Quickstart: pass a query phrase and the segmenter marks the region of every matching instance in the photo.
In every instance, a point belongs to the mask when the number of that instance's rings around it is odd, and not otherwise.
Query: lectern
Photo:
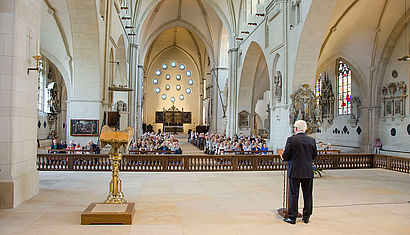
[[[120,152],[120,148],[123,147],[125,152],[131,141],[133,134],[133,128],[129,127],[123,131],[116,131],[105,125],[102,129],[101,134],[99,139],[102,144],[102,148],[107,145],[111,145],[109,155],[112,166],[112,179],[109,186],[109,194],[104,202],[105,203],[92,203],[85,209],[81,215],[81,225],[94,224],[132,224],[132,220],[135,206],[135,203],[127,203],[127,202],[122,191],[122,184],[119,177],[119,173],[122,156]]]
[[[289,212],[288,214],[289,208],[289,179],[287,176],[287,167],[284,171],[284,186],[283,191],[284,197],[284,207],[277,210],[279,215],[283,217],[284,218],[288,218],[289,216]],[[282,160],[283,160],[283,156],[284,150],[282,149],[276,149],[281,159]],[[302,217],[302,216],[299,212],[297,217]]]

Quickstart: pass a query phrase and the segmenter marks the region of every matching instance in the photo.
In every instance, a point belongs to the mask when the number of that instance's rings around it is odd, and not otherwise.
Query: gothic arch
[[[338,53],[325,60],[326,61],[319,66],[318,67],[314,80],[315,81],[320,73],[326,68],[329,67],[335,67],[336,62],[340,60],[347,64],[352,71],[353,76],[351,77],[358,83],[361,95],[360,97],[363,104],[368,104],[369,102],[369,90],[366,81],[366,77],[364,73],[360,68],[360,66],[356,63],[354,59],[342,53]],[[335,77],[337,72],[336,69],[333,71],[328,71],[334,73]],[[337,93],[336,89],[338,88],[335,85],[335,94]]]
[[[212,10],[216,13],[223,24],[225,28],[228,33],[227,34],[230,44],[233,44],[234,40],[233,34],[233,30],[231,24],[231,21],[228,20],[225,14],[221,8],[216,4],[214,0],[204,0]],[[142,26],[145,21],[152,10],[158,6],[163,0],[156,0],[152,2],[145,8],[145,11],[141,13],[139,11],[135,11],[134,15],[140,14],[141,18],[135,17],[135,19],[139,19],[138,22],[133,22],[136,26],[136,31],[137,35],[141,35]],[[233,20],[232,24],[234,24]]]
[[[398,41],[404,32],[408,24],[410,17],[410,8],[399,20],[395,26],[390,34],[381,54],[379,62],[376,68],[376,80],[373,84],[372,90],[376,92],[375,93],[372,98],[372,102],[376,104],[380,102],[381,91],[383,84],[384,77],[386,70],[387,66],[393,51]]]
[[[306,84],[313,85],[314,79],[313,77],[316,73],[320,51],[323,41],[318,39],[324,38],[325,33],[334,8],[338,0],[317,0],[312,2],[303,26],[303,30],[299,39],[293,77],[292,86],[292,91],[297,90],[301,85]]]
[[[174,27],[179,26],[195,34],[202,42],[205,46],[206,48],[212,63],[216,62],[215,61],[214,50],[211,49],[213,48],[211,44],[201,32],[193,25],[188,22],[182,21],[183,20],[180,20],[176,21],[172,21],[168,22],[161,26],[156,30],[154,34],[150,35],[147,39],[147,41],[143,43],[142,51],[141,55],[143,55],[141,61],[143,65],[146,58],[146,55],[149,50],[155,42],[155,41],[161,34],[169,29]]]
[[[262,49],[259,44],[255,42],[251,42],[246,53],[242,66],[239,83],[238,92],[238,101],[237,99],[238,110],[243,110],[249,112],[247,113],[253,114],[257,99],[270,87],[269,82],[270,84],[269,74],[265,56]],[[254,120],[252,117],[250,120],[250,130],[252,133],[254,125],[253,122]]]

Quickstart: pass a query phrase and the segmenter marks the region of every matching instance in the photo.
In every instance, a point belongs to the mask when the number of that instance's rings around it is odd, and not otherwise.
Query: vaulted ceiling
[[[136,27],[139,38],[139,42],[146,59],[151,59],[157,55],[157,53],[163,50],[173,44],[179,46],[195,57],[196,63],[201,64],[209,59],[204,57],[203,51],[205,47],[210,59],[211,63],[217,63],[219,51],[222,43],[228,40],[223,24],[219,17],[211,7],[203,0],[163,0],[152,6],[147,5],[146,12],[141,13],[141,19]],[[144,61],[145,66],[150,61]]]
[[[401,18],[405,13],[405,1],[407,1],[407,10],[410,6],[410,0],[339,0],[336,6],[326,32],[321,51],[318,63],[320,65],[327,61],[328,59],[341,54],[349,59],[354,60],[348,62],[357,64],[358,68],[366,77],[370,76],[370,72],[371,68],[377,68],[386,44],[392,42],[391,35],[396,25],[401,22]]]

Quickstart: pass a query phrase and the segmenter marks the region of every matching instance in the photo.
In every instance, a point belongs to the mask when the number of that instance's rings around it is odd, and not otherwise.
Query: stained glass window
[[[178,90],[178,92],[181,88],[182,87],[178,84],[177,86],[176,84],[176,90]]]
[[[155,87],[155,92],[158,93],[160,93],[161,90],[158,86],[156,89]]]
[[[182,94],[179,96],[180,100],[184,100],[184,95]]]
[[[162,67],[162,69],[166,70],[167,68],[167,64],[163,64]]]
[[[191,75],[191,71],[187,71],[186,74],[189,78]]]
[[[170,90],[170,85],[168,84],[166,84],[165,87],[166,90]]]
[[[171,67],[176,67],[177,63],[176,65],[176,62],[171,62]]]
[[[39,111],[44,111],[44,107],[45,99],[44,95],[45,93],[45,83],[46,81],[44,71],[42,66],[44,65],[40,59],[40,69],[38,75],[38,102],[37,107]]]
[[[179,74],[177,74],[176,77],[177,80],[181,80],[181,75]]]
[[[185,65],[183,64],[182,64],[178,67],[182,70],[186,69],[185,68]]]
[[[317,79],[316,82],[315,87],[315,91],[316,101],[319,106],[319,96],[321,96],[322,92],[322,77],[321,79],[322,74],[320,74]]]
[[[156,70],[155,73],[158,77],[161,73],[161,71],[160,70]]]
[[[171,97],[170,100],[173,104],[176,100],[175,97]]]
[[[168,97],[167,96],[166,94],[162,94],[161,98],[164,100]]]
[[[342,60],[338,61],[338,114],[341,115],[349,115],[351,111],[351,77],[352,75],[351,70]]]
[[[191,85],[195,84],[194,83],[194,82],[191,78],[189,81],[188,79],[188,84]]]
[[[191,89],[189,88],[187,88],[186,91],[187,94],[190,94],[191,93]]]
[[[165,78],[168,80],[172,77],[171,76],[170,74],[166,74]]]
[[[158,79],[156,78],[153,79],[153,83],[154,85],[158,84]]]

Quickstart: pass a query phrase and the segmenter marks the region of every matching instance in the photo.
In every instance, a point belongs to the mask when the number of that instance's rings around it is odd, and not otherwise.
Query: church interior
[[[0,0],[0,234],[73,234],[115,233],[120,234],[270,234],[274,233],[365,234],[408,234],[410,230],[410,119],[409,89],[410,80],[410,0]],[[305,120],[308,126],[308,134],[329,149],[320,149],[316,166],[320,168],[320,176],[315,176],[313,214],[309,225],[292,226],[283,223],[276,210],[286,206],[284,193],[285,169],[276,150],[284,147],[296,120]],[[133,135],[121,164],[122,189],[128,202],[136,202],[131,225],[80,225],[80,214],[90,203],[104,200],[111,177],[108,148],[101,145],[100,138],[105,124],[117,130],[129,128]],[[161,134],[179,145],[161,150],[147,146],[139,148],[140,142]],[[225,142],[239,139],[261,143],[251,150],[222,147]],[[53,146],[65,144],[64,151]],[[182,148],[182,155],[175,154]],[[268,147],[261,150],[262,143]]]

